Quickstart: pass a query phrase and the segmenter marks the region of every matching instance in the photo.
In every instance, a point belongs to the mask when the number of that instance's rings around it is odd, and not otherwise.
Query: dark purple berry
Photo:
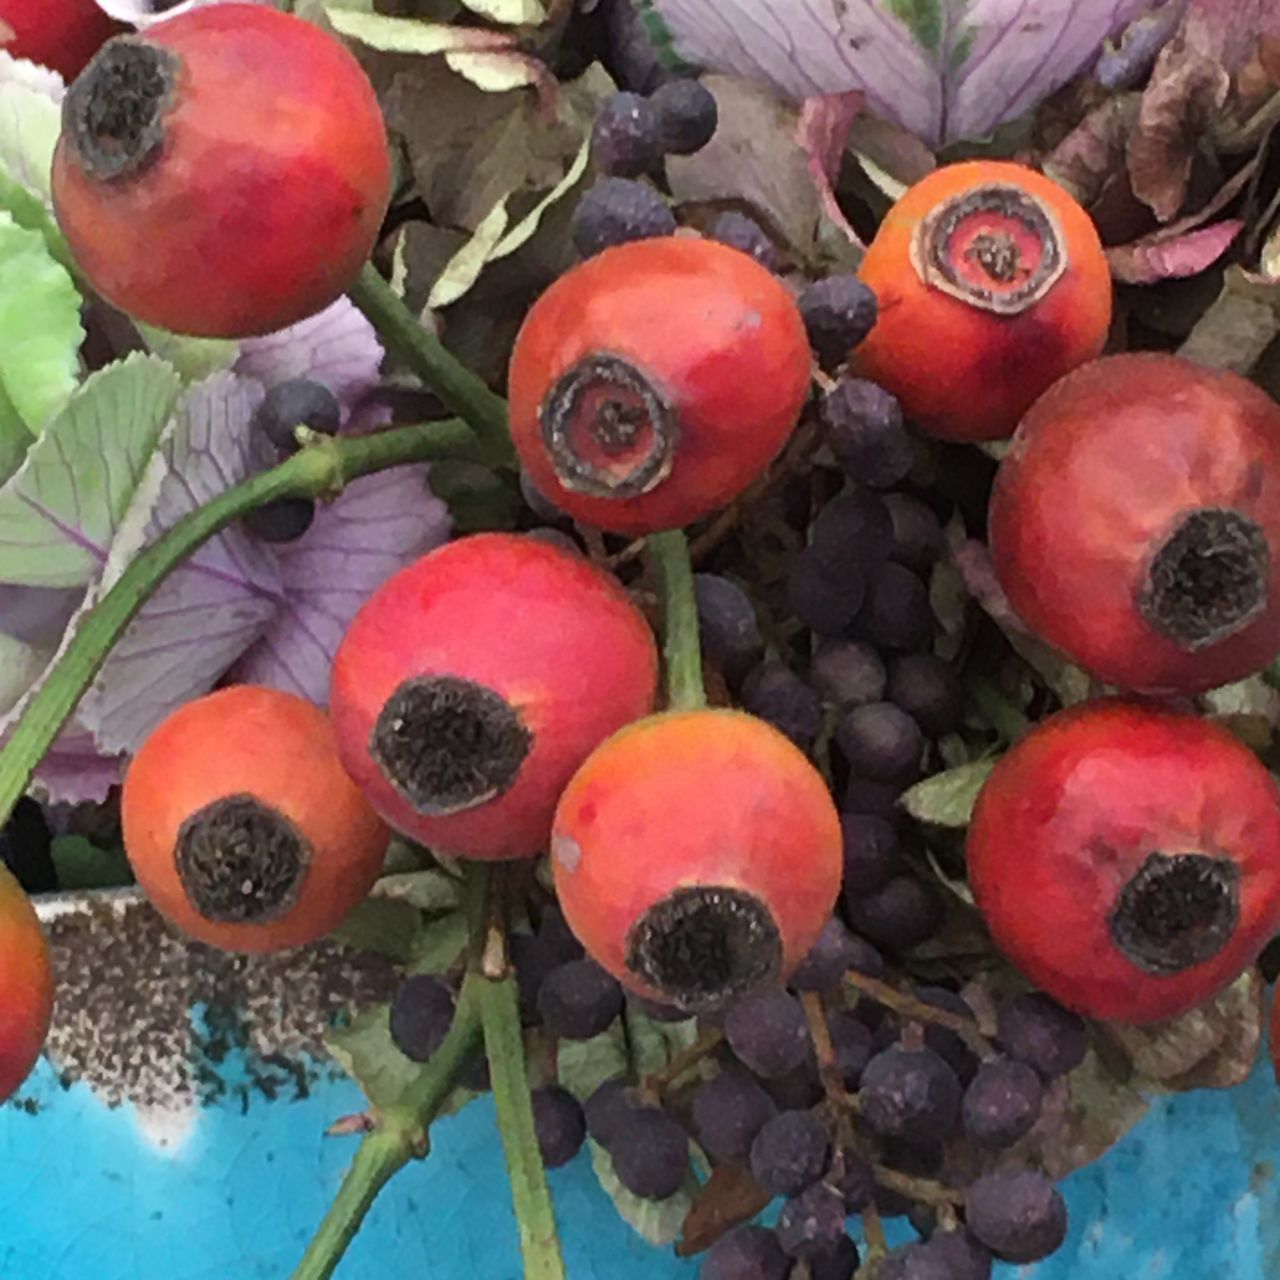
[[[892,522],[884,500],[878,495],[865,490],[853,490],[842,494],[825,505],[813,521],[810,544],[830,574],[836,575],[852,565],[861,570],[863,576],[872,576],[888,558],[893,542]]]
[[[23,796],[17,802],[8,821],[0,832],[0,859],[28,894],[52,892],[58,888],[57,872],[52,856],[52,835],[42,807],[31,797]]]
[[[692,155],[711,142],[718,124],[718,106],[714,95],[696,80],[688,78],[679,78],[668,81],[654,92],[650,100],[658,115],[663,148],[667,154]]]
[[[789,985],[798,990],[811,991],[826,991],[836,986],[848,967],[851,939],[849,931],[842,921],[834,917],[827,922],[809,953],[789,980]]]
[[[751,1172],[760,1186],[772,1195],[794,1196],[824,1176],[830,1160],[830,1143],[825,1128],[809,1110],[783,1111],[763,1126],[752,1144],[750,1155]]]
[[[968,1042],[954,1030],[935,1024],[925,1024],[924,1043],[947,1061],[963,1084],[969,1084],[979,1068],[979,1060]],[[941,987],[925,986],[916,989],[915,996],[923,1002],[972,1021],[973,1011],[963,998],[953,991]]]
[[[1031,1066],[1046,1080],[1069,1073],[1083,1061],[1087,1048],[1087,1032],[1082,1019],[1044,994],[1036,992],[1018,995],[1002,1003],[997,1012],[997,1042],[1008,1057]]]
[[[898,1138],[916,1144],[945,1140],[955,1130],[961,1101],[961,1085],[951,1068],[941,1057],[929,1050],[888,1049],[868,1062],[861,1079],[859,1119],[872,1131],[885,1138]]]
[[[664,154],[663,133],[659,112],[651,100],[634,93],[624,91],[614,94],[601,105],[592,131],[592,154],[596,164],[605,174],[622,178],[636,178],[657,168]]]
[[[964,710],[963,688],[952,666],[933,654],[922,653],[897,656],[889,666],[886,697],[914,719],[927,736],[936,738],[959,729]]]
[[[611,1079],[599,1085],[586,1101],[584,1108],[586,1128],[591,1138],[607,1150],[611,1148],[617,1137],[626,1115],[639,1107],[626,1083],[623,1079]]]
[[[559,1167],[569,1162],[580,1150],[586,1135],[586,1123],[581,1105],[566,1089],[553,1085],[531,1090],[531,1096],[536,1136],[544,1164],[549,1168]]]
[[[590,257],[610,247],[631,241],[667,236],[675,232],[677,224],[671,209],[657,191],[644,182],[621,178],[607,178],[597,183],[584,194],[575,211],[572,224],[573,243],[583,258]]]
[[[725,244],[749,255],[770,271],[776,271],[782,266],[782,259],[773,241],[755,220],[735,210],[730,210],[717,216],[706,231],[709,238]]]
[[[442,980],[431,975],[416,975],[405,979],[396,990],[390,1006],[390,1032],[393,1043],[407,1057],[416,1062],[426,1062],[443,1043],[452,1022],[454,1011],[454,996]]]
[[[806,626],[822,636],[839,636],[850,626],[861,608],[865,597],[865,581],[855,562],[847,564],[834,571],[829,567],[829,559],[811,547],[794,554],[788,564],[786,586],[789,611]]]
[[[849,814],[879,817],[897,827],[902,826],[904,815],[899,803],[902,792],[901,785],[882,782],[856,775],[848,777],[843,793],[842,809]]]
[[[835,740],[852,771],[861,776],[884,782],[906,784],[915,780],[919,774],[926,744],[925,736],[913,718],[891,702],[877,702],[851,708],[841,716],[835,731]]]
[[[906,479],[911,470],[913,459],[910,439],[904,424],[901,406],[895,397],[876,384],[863,379],[844,378],[824,398],[820,409],[827,444],[850,478],[875,489],[889,489]]]
[[[810,680],[823,699],[842,709],[879,701],[885,697],[887,674],[885,664],[876,651],[868,645],[854,641],[826,639],[818,645],[810,666]]]
[[[718,1239],[708,1251],[703,1260],[698,1273],[699,1280],[785,1280],[790,1264],[774,1232],[757,1225],[746,1225],[735,1228]]]
[[[745,1160],[756,1136],[765,1123],[777,1114],[777,1107],[761,1085],[745,1073],[731,1070],[725,1071],[699,1086],[692,1099],[692,1118],[695,1135],[707,1154],[715,1160]]]
[[[808,1260],[833,1250],[845,1232],[846,1209],[841,1194],[819,1181],[784,1203],[775,1230],[783,1250],[794,1258]]]
[[[962,1118],[965,1131],[969,1138],[984,1148],[998,1150],[1012,1146],[1028,1133],[1039,1117],[1044,1090],[1039,1075],[1028,1065],[1008,1059],[996,1059],[982,1064],[966,1090],[962,1104]]]
[[[764,1086],[779,1109],[786,1111],[802,1111],[817,1106],[825,1097],[825,1090],[818,1071],[816,1060],[812,1057],[801,1066],[782,1076],[764,1080]]]
[[[848,1213],[856,1213],[867,1207],[874,1200],[877,1184],[872,1166],[865,1160],[851,1151],[845,1150],[838,1153],[826,1181],[841,1195]]]
[[[847,917],[852,928],[877,945],[896,951],[908,950],[931,937],[942,922],[943,906],[935,891],[913,875],[899,875],[874,894],[863,896],[846,892],[844,896]]]
[[[885,819],[871,815],[846,813],[841,815],[843,842],[843,881],[845,892],[859,897],[876,893],[903,870],[898,829]]]
[[[892,538],[890,557],[920,575],[927,575],[943,553],[945,542],[942,526],[932,509],[918,499],[908,494],[890,493],[883,498],[891,520]]]
[[[280,498],[253,509],[241,518],[241,523],[247,532],[262,541],[274,544],[282,544],[298,540],[307,532],[314,520],[316,507],[314,500],[307,498]]]
[[[775,989],[751,993],[728,1008],[724,1022],[724,1030],[729,1046],[749,1070],[765,1079],[780,1078],[802,1066],[813,1052],[805,1013],[799,1001],[785,990]]]
[[[890,561],[879,566],[868,579],[866,601],[852,628],[852,635],[879,648],[899,652],[913,652],[928,648],[934,635],[935,621],[927,587],[919,577],[899,563]]]
[[[853,1238],[843,1234],[833,1247],[809,1260],[809,1280],[852,1280],[860,1262],[859,1252]]]
[[[537,937],[549,953],[555,957],[558,962],[563,964],[583,958],[583,948],[569,927],[562,911],[558,905],[549,905],[543,909],[538,926]]]
[[[808,333],[811,345],[824,367],[833,368],[843,363],[855,347],[863,341],[874,326],[877,316],[877,301],[874,292],[854,275],[835,275],[813,282],[802,291],[798,302]]]
[[[280,454],[288,456],[300,448],[295,432],[300,425],[323,435],[336,435],[341,421],[341,410],[338,400],[328,388],[310,379],[297,378],[278,383],[269,389],[252,417],[252,428],[264,434]]]
[[[1067,1213],[1064,1200],[1052,1181],[1043,1174],[1029,1170],[1004,1170],[982,1177],[969,1187],[966,1198],[966,1223],[971,1234],[998,1258],[1013,1263],[1030,1263],[1043,1259],[1056,1251],[1066,1239]]]
[[[609,1150],[617,1177],[625,1188],[642,1199],[665,1200],[682,1188],[688,1173],[688,1138],[679,1124],[665,1112],[649,1106],[626,1111],[619,1119],[613,1143]]]
[[[542,985],[546,978],[561,962],[551,949],[535,936],[521,933],[512,933],[508,941],[508,952],[516,980],[522,1021],[527,1026],[539,1021],[538,998]]]
[[[538,994],[538,1008],[547,1029],[553,1035],[575,1040],[588,1039],[605,1031],[622,1011],[623,997],[620,985],[592,960],[582,959],[562,965],[551,972],[544,980]]]
[[[740,703],[745,710],[777,728],[803,751],[810,750],[822,729],[823,719],[822,705],[817,693],[781,661],[770,659],[755,667],[743,682],[740,693]]]
[[[872,1032],[866,1025],[849,1012],[836,1012],[829,1017],[829,1030],[836,1063],[845,1088],[851,1091],[857,1090],[866,1066],[876,1051]]]
[[[764,645],[755,608],[747,594],[737,583],[718,575],[696,574],[694,581],[701,640],[704,654],[722,673],[731,687],[736,688],[764,656]]]

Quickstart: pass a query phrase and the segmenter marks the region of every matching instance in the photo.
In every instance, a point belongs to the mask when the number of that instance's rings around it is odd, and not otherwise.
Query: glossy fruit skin
[[[648,625],[619,584],[584,558],[537,539],[506,534],[477,534],[440,547],[392,577],[369,599],[353,621],[335,658],[329,704],[344,765],[391,826],[443,853],[479,859],[511,859],[546,851],[556,799],[576,769],[599,743],[623,725],[652,711],[657,685],[657,650]],[[498,693],[518,711],[534,742],[511,787],[484,804],[443,816],[427,816],[415,810],[389,782],[367,749],[376,721],[389,697],[405,680],[418,675],[447,675],[478,683]]]
[[[194,938],[229,951],[266,952],[304,945],[332,931],[366,895],[381,871],[391,834],[341,767],[329,719],[317,706],[295,695],[260,686],[240,685],[220,690],[183,705],[154,730],[130,763],[122,793],[122,821],[126,850],[137,879],[158,911],[172,924]],[[312,858],[297,898],[287,914],[271,921],[226,923],[208,919],[194,907],[179,877],[173,853],[179,830],[186,819],[218,799],[246,794],[286,816],[311,843]]]
[[[842,876],[842,837],[838,814],[820,775],[788,739],[763,721],[738,710],[716,709],[659,713],[622,729],[592,754],[565,790],[556,813],[551,848],[556,890],[567,921],[590,955],[633,992],[654,999],[662,996],[627,967],[628,934],[648,909],[678,889],[710,884],[744,890],[768,905],[782,937],[781,977],[785,978],[803,962],[831,914]]]
[[[53,1011],[54,989],[46,940],[32,905],[9,870],[0,865],[0,1104],[13,1094],[35,1065],[48,1032]]]
[[[809,387],[811,358],[799,310],[786,288],[751,256],[719,243],[690,236],[633,241],[604,251],[560,277],[533,305],[518,335],[509,370],[510,418],[514,442],[537,487],[557,506],[584,523],[632,536],[682,526],[728,503],[749,485],[780,452],[795,426]],[[544,439],[543,406],[550,392],[575,365],[595,353],[625,360],[672,405],[678,433],[668,476],[646,491],[632,496],[597,496],[565,487]]]
[[[0,45],[10,55],[52,68],[69,81],[77,75],[101,45],[122,28],[91,0],[0,0],[0,24],[6,24],[14,33],[13,40]]]
[[[990,508],[990,539],[996,574],[1014,609],[1030,628],[1109,684],[1147,692],[1196,692],[1239,679],[1269,663],[1280,647],[1280,409],[1263,390],[1235,374],[1207,369],[1170,355],[1144,353],[1105,357],[1081,367],[1051,389],[1025,417],[999,470]],[[1272,547],[1266,606],[1251,622],[1222,640],[1189,651],[1153,627],[1135,604],[1151,558],[1186,512],[1217,507],[1232,509],[1256,522]]]
[[[1024,166],[1008,162],[970,161],[941,167],[910,188],[888,212],[859,268],[859,277],[876,292],[879,306],[877,324],[852,355],[856,373],[879,383],[899,398],[909,419],[937,438],[964,442],[1007,437],[1036,398],[1063,374],[1102,352],[1113,310],[1110,272],[1094,225],[1082,207],[1052,180]],[[1066,254],[1066,270],[1044,295],[1018,314],[998,314],[973,305],[926,282],[912,261],[913,245],[923,221],[944,204],[988,183],[1009,186],[1032,197],[1056,219]]]
[[[98,294],[136,318],[183,334],[235,338],[275,331],[319,311],[351,286],[372,248],[390,197],[390,162],[381,113],[370,82],[349,50],[315,25],[268,7],[232,3],[197,9],[151,27],[144,40],[172,51],[182,62],[174,102],[163,117],[164,141],[157,158],[134,175],[105,182],[89,174],[66,128],[54,153],[53,192],[56,215],[76,260]]]
[[[1097,1019],[1140,1023],[1172,1017],[1212,997],[1241,973],[1280,926],[1280,791],[1258,759],[1224,729],[1196,717],[1114,699],[1079,705],[1049,718],[1014,746],[995,768],[978,799],[966,842],[970,884],[997,946],[1034,983],[1067,1007]],[[1154,850],[1169,854],[1207,852],[1234,863],[1239,875],[1239,922],[1218,954],[1175,973],[1154,975],[1137,966],[1117,945],[1107,922],[1122,888]]]

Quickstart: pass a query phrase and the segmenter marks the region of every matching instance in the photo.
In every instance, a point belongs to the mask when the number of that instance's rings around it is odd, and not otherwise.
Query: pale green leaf
[[[464,912],[457,910],[428,922],[418,935],[412,952],[407,962],[407,971],[413,974],[441,974],[448,970],[458,959],[467,942],[468,928]]]
[[[53,99],[33,86],[14,80],[5,80],[0,86],[0,174],[48,209],[51,205],[51,172],[53,155],[61,126],[60,107]]]
[[[491,261],[510,255],[527,243],[537,231],[546,212],[566,196],[578,183],[586,172],[590,155],[590,138],[583,143],[565,175],[515,226],[510,229],[495,246],[490,256]]]
[[[460,906],[462,902],[462,887],[458,878],[437,867],[385,875],[378,881],[374,892],[378,898],[394,898],[409,904],[421,911],[442,914]]]
[[[458,51],[446,53],[445,60],[450,69],[484,91],[490,93],[502,93],[529,86],[537,86],[546,74],[540,63],[526,55],[509,51]]]
[[[594,1037],[584,1040],[562,1040],[557,1047],[557,1068],[559,1083],[581,1100],[586,1100],[603,1082],[628,1075],[630,1066],[625,1036],[621,1021],[616,1021],[610,1029]]]
[[[693,1044],[699,1034],[695,1016],[679,1022],[667,1023],[650,1018],[632,1005],[627,1009],[626,1020],[633,1072],[639,1075],[660,1071],[674,1055]]]
[[[396,1104],[408,1086],[417,1076],[421,1067],[398,1050],[391,1038],[389,1022],[389,1004],[380,1004],[359,1014],[347,1027],[331,1032],[326,1041],[328,1048],[341,1067],[358,1083],[373,1106],[385,1108]]]
[[[495,50],[511,48],[512,37],[501,32],[491,32],[368,13],[355,12],[330,4],[324,11],[336,31],[372,48],[387,52],[430,55],[461,51]]]
[[[181,385],[175,370],[154,356],[135,354],[94,374],[76,391],[31,448],[20,470],[0,489],[0,581],[41,586],[70,587],[86,585],[98,576],[128,505],[176,403]]]
[[[509,194],[492,208],[481,221],[472,237],[450,260],[433,285],[428,300],[428,306],[434,309],[446,306],[464,296],[475,282],[506,231],[509,221],[506,205]]]
[[[84,336],[79,317],[80,298],[67,272],[50,257],[41,234],[18,225],[9,215],[0,212],[0,380],[9,403],[30,432],[37,434],[54,412],[62,406],[75,388],[78,370],[78,350]]]
[[[478,15],[495,22],[508,25],[536,25],[545,21],[546,12],[541,0],[462,0],[465,7]]]
[[[989,759],[968,763],[926,779],[907,790],[899,802],[917,820],[941,826],[962,828],[968,825],[977,797],[995,765],[995,760]]]
[[[613,1201],[619,1216],[650,1244],[660,1247],[673,1243],[681,1234],[684,1222],[699,1188],[691,1170],[682,1189],[664,1200],[656,1201],[637,1197],[625,1188],[618,1179],[612,1159],[602,1146],[589,1139],[588,1143],[595,1172],[599,1183]]]
[[[199,338],[180,335],[136,321],[135,326],[151,351],[172,365],[186,382],[194,382],[231,368],[235,363],[241,349],[236,341],[224,339]]]

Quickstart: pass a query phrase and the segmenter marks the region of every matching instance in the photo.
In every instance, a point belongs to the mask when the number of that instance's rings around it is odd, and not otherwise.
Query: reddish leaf
[[[1136,284],[1151,284],[1164,279],[1191,277],[1208,268],[1226,252],[1245,225],[1242,219],[1230,219],[1174,237],[1156,234],[1124,246],[1107,249],[1107,256],[1114,277],[1123,283]]]
[[[865,247],[838,204],[834,187],[839,178],[841,162],[852,125],[864,105],[864,95],[857,91],[807,98],[802,105],[798,126],[799,140],[807,159],[808,167],[825,214],[859,250]]]

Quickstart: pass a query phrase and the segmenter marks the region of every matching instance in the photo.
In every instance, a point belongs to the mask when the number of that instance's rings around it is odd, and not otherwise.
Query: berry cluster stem
[[[373,1130],[364,1137],[339,1191],[290,1280],[330,1280],[383,1186],[412,1159],[427,1154],[427,1129],[454,1087],[460,1074],[481,1043],[481,996],[486,980],[473,968],[464,980],[450,1029],[442,1045],[405,1088],[396,1103],[376,1116]],[[488,868],[477,865],[467,882],[467,912],[474,931],[486,916],[488,896]]]
[[[975,1021],[962,1015],[932,1005],[898,989],[891,984],[852,970],[844,976],[845,986],[860,995],[866,996],[890,1008],[914,1021],[943,1027],[958,1034],[979,1057],[988,1058],[993,1054],[992,1046]]]
[[[512,466],[514,461],[505,400],[447,350],[441,342],[424,327],[372,264],[367,263],[348,297],[374,326],[387,349],[401,358],[426,386],[436,393],[447,408],[463,419],[473,429],[486,461],[496,466]]]
[[[704,707],[706,702],[703,680],[697,608],[689,546],[686,536],[680,529],[650,535],[648,549],[664,611],[664,648],[668,706],[674,710],[689,710]]]
[[[0,757],[0,823],[6,822],[15,804],[26,790],[35,769],[80,701],[109,653],[143,605],[177,566],[202,544],[253,509],[281,498],[326,497],[338,493],[350,480],[391,467],[449,457],[476,457],[476,438],[461,421],[447,420],[359,437],[319,440],[270,470],[264,471],[223,493],[176,524],[134,560],[110,590],[80,618],[72,636],[31,697]]]

